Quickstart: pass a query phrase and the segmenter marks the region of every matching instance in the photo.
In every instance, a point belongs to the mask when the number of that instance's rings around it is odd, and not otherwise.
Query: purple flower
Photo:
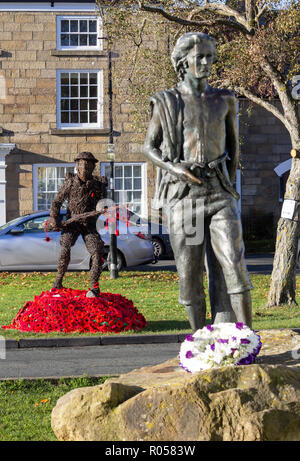
[[[214,343],[210,345],[210,348],[213,352],[215,349],[215,344]]]
[[[250,342],[250,340],[246,339],[241,339],[241,344],[249,344]]]
[[[255,359],[255,356],[252,354],[250,354],[246,357],[241,359],[236,365],[246,365],[254,363]]]
[[[238,339],[234,336],[232,336],[232,340],[235,341]]]
[[[228,339],[223,339],[219,338],[221,339],[217,339],[217,342],[221,343],[228,344]]]
[[[206,326],[207,329],[212,332],[213,330],[214,332],[214,329],[210,324]]]
[[[192,372],[180,362],[179,365],[186,371],[190,373]]]
[[[244,325],[243,322],[237,322],[235,325],[237,329],[242,330]]]
[[[193,351],[188,350],[186,353],[186,358],[189,359],[194,357],[193,353],[191,352]]]
[[[188,335],[186,338],[187,341],[193,342],[194,340],[194,339],[193,335]]]

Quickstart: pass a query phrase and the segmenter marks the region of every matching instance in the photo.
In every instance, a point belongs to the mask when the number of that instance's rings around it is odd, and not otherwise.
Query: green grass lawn
[[[189,326],[184,308],[178,304],[178,274],[170,271],[144,272],[130,272],[124,271],[119,274],[119,279],[111,280],[108,273],[103,273],[100,282],[100,287],[103,292],[111,292],[120,294],[133,301],[135,306],[147,319],[148,325],[145,329],[137,333],[152,334],[176,333],[189,331]],[[0,325],[10,324],[21,307],[29,300],[33,300],[34,296],[39,294],[43,291],[50,289],[55,277],[55,273],[0,273]],[[253,308],[253,328],[262,329],[300,327],[300,308],[284,305],[274,308],[265,309],[270,280],[270,275],[251,275],[254,288],[252,292]],[[64,282],[65,286],[77,289],[87,289],[89,285],[89,274],[85,272],[66,273]],[[6,330],[0,329],[0,336],[16,339],[34,337],[44,337],[44,334],[21,332],[14,330]],[[297,301],[300,306],[300,276],[297,276]],[[47,337],[65,336],[70,334],[55,332],[47,335]],[[210,312],[208,303],[207,323],[210,323]],[[72,333],[72,336],[81,336],[84,334]],[[134,334],[133,330],[122,334]],[[89,332],[83,335],[94,335]],[[205,280],[206,292],[208,286]]]
[[[51,428],[51,412],[58,399],[69,391],[73,389],[86,386],[90,386],[103,383],[107,378],[93,378],[81,377],[83,378],[62,379],[56,382],[47,381],[42,379],[34,380],[0,381],[0,441],[55,441],[57,440]]]

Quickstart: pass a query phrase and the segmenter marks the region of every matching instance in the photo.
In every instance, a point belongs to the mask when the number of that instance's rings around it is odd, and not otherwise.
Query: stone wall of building
[[[82,52],[77,56],[55,55],[56,45],[56,16],[64,13],[58,12],[0,12],[0,46],[2,51],[0,59],[0,76],[5,83],[6,88],[2,92],[0,102],[1,129],[0,143],[15,143],[16,147],[6,158],[7,166],[6,172],[7,188],[7,220],[33,211],[33,164],[73,162],[77,154],[84,150],[90,150],[101,163],[107,161],[107,144],[109,140],[108,85],[108,65],[107,42],[103,39],[103,52],[96,53],[91,56]],[[76,135],[51,134],[51,130],[56,129],[56,69],[103,69],[104,120],[102,132],[79,130]],[[114,130],[123,135],[115,138],[116,162],[146,161],[141,151],[143,142],[142,137],[135,134],[130,122],[130,111],[127,103],[118,99],[118,89],[114,89],[113,104]],[[114,56],[112,67],[113,72],[116,58]],[[76,17],[84,13],[73,13]]]
[[[280,121],[268,111],[256,105],[249,108],[250,104],[246,99],[239,99],[240,117],[239,121],[241,146],[242,186],[242,214],[246,221],[252,221],[273,215],[272,222],[266,222],[266,225],[275,227],[280,215],[282,203],[279,200],[279,178],[274,171],[275,167],[282,162],[290,158],[291,143],[289,133]],[[279,101],[272,101],[273,104],[278,105]]]

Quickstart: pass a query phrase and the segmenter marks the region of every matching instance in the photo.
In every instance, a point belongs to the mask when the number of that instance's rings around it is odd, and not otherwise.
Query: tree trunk
[[[292,165],[286,188],[285,199],[296,200],[295,212],[292,219],[280,218],[278,225],[277,232],[276,248],[271,279],[271,284],[268,299],[268,306],[276,306],[282,304],[297,304],[295,300],[297,252],[298,242],[300,235],[300,158],[293,158]]]

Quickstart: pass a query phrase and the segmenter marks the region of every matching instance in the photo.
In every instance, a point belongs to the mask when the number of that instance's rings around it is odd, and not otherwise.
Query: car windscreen
[[[19,217],[14,219],[15,220],[12,220],[1,226],[0,227],[0,231],[2,231],[9,227],[9,226],[17,224],[20,220],[24,218],[24,215],[23,217]]]

